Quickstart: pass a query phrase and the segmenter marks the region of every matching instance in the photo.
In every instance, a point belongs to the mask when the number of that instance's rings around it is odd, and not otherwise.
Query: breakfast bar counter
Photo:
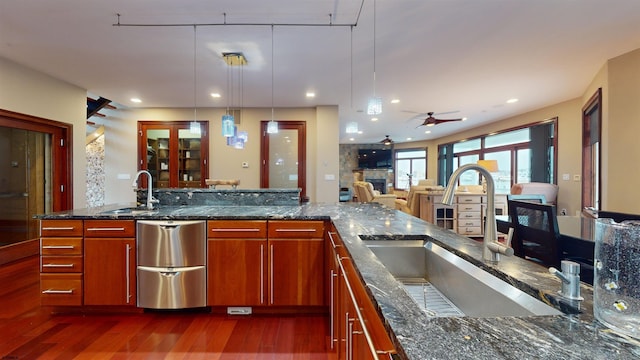
[[[333,223],[383,320],[390,336],[402,358],[413,359],[640,359],[640,342],[607,329],[594,319],[592,308],[592,288],[582,284],[582,295],[585,299],[578,310],[575,304],[566,303],[558,295],[560,280],[543,267],[517,257],[503,257],[497,265],[482,262],[482,243],[456,234],[399,211],[385,208],[375,204],[340,203],[335,204],[307,204],[299,206],[182,206],[159,207],[150,211],[126,211],[128,204],[123,204],[40,215],[39,219],[134,219],[173,220],[200,219],[206,220],[227,219],[249,220],[258,219],[325,220]],[[415,302],[366,245],[364,240],[429,240],[519,289],[562,311],[564,315],[514,317],[510,316],[485,318],[465,317],[429,317]]]

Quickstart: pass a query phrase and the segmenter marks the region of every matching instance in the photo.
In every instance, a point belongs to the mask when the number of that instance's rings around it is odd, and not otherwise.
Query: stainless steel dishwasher
[[[176,309],[206,307],[206,221],[144,221],[137,221],[137,307],[156,309]]]

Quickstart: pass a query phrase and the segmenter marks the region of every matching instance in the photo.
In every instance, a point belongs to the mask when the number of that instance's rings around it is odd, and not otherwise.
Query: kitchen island
[[[371,204],[340,203],[336,204],[309,204],[301,206],[192,206],[160,207],[154,211],[137,213],[112,212],[127,205],[113,205],[101,208],[83,209],[40,216],[51,220],[70,219],[95,220],[122,219],[184,220],[191,219],[214,220],[316,220],[331,221],[349,253],[363,282],[401,356],[411,359],[629,359],[640,358],[640,342],[612,332],[594,320],[592,312],[592,292],[590,286],[582,286],[582,294],[585,298],[578,313],[556,295],[561,283],[543,267],[516,257],[503,257],[499,264],[486,264],[482,262],[482,244],[398,211]],[[406,292],[401,285],[377,259],[362,239],[378,239],[391,241],[407,239],[423,239],[430,240],[525,292],[571,314],[548,316],[478,318],[466,317],[429,317]]]

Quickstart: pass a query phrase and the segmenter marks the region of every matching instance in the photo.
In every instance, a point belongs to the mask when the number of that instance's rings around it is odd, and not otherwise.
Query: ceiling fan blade
[[[463,119],[461,118],[457,118],[459,119],[435,119],[435,124],[443,123],[447,122],[451,122],[460,121]]]

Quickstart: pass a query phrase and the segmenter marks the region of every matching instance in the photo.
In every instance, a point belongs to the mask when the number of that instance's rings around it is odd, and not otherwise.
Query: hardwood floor
[[[0,360],[29,359],[283,359],[335,360],[335,356],[327,347],[329,330],[328,317],[321,315],[256,315],[244,317],[196,313],[72,314],[53,314],[52,308],[39,306],[39,289],[38,256],[0,266]]]

